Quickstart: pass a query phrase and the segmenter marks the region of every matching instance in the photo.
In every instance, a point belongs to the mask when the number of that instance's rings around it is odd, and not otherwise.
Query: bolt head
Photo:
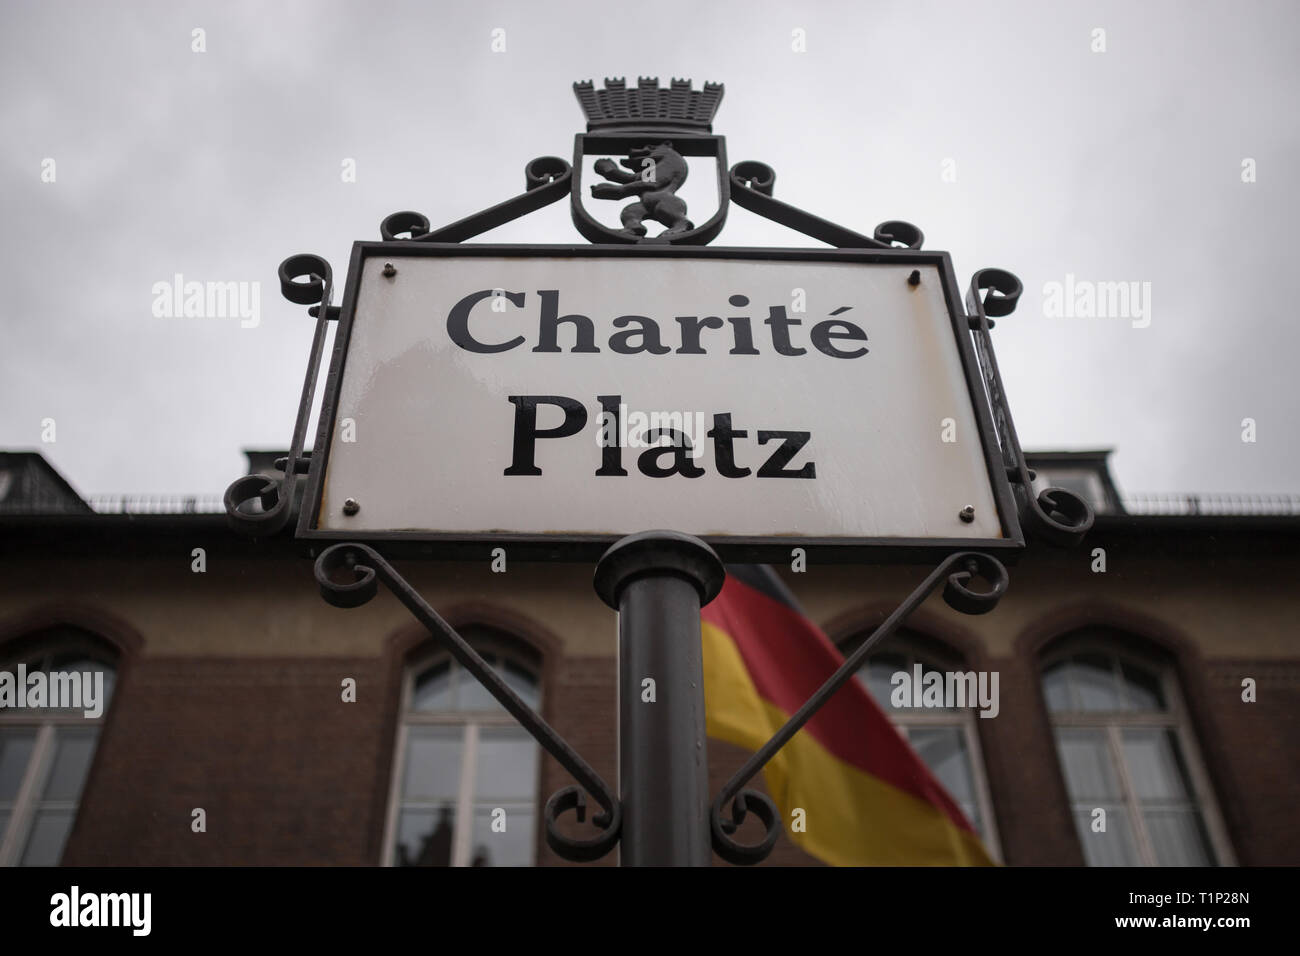
[[[973,506],[967,505],[959,512],[959,516],[962,521],[966,523],[970,523],[974,521],[975,513]]]
[[[353,498],[347,498],[344,503],[343,508],[343,513],[348,516],[352,516],[358,513],[360,509],[359,502]]]
[[[395,275],[397,271],[392,262],[385,262],[381,273],[386,277],[391,277]]]
[[[920,270],[913,270],[908,277],[908,284],[915,287],[920,284],[921,278]]]

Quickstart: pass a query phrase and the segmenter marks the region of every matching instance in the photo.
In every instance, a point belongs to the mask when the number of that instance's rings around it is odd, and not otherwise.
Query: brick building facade
[[[572,782],[551,758],[538,756],[439,659],[404,608],[387,591],[361,609],[341,610],[324,603],[290,533],[260,543],[239,538],[217,514],[26,513],[0,503],[0,670],[17,662],[92,660],[112,669],[112,701],[95,725],[0,708],[0,798],[0,863],[59,862],[71,865],[370,865],[402,861],[562,863],[546,845],[537,816],[550,793]],[[965,618],[933,597],[909,620],[907,633],[880,650],[879,675],[907,665],[999,673],[998,715],[984,720],[971,711],[896,717],[978,825],[995,856],[1011,866],[1116,863],[1300,864],[1300,662],[1294,582],[1300,561],[1300,517],[1293,515],[1134,515],[1102,497],[1095,527],[1081,547],[1066,552],[1032,545],[1011,569],[1011,589],[991,615]],[[400,569],[450,623],[472,636],[523,689],[540,695],[542,713],[609,782],[616,779],[615,616],[593,593],[589,565],[517,563],[495,574],[482,563],[397,562]],[[846,649],[878,623],[928,572],[925,567],[813,567],[801,574],[781,572],[811,618]],[[744,759],[742,750],[710,741],[713,793]],[[782,835],[770,863],[816,864]],[[508,848],[486,825],[495,802],[506,806]],[[1091,828],[1098,807],[1110,813],[1106,834]]]

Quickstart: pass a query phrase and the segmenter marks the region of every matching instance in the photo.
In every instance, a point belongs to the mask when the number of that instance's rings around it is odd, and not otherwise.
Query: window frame
[[[380,866],[397,867],[396,839],[403,799],[401,790],[406,768],[410,730],[413,726],[461,728],[460,776],[452,841],[451,867],[471,866],[473,856],[473,810],[480,732],[484,728],[513,728],[527,734],[517,720],[504,710],[414,711],[411,706],[417,677],[445,660],[464,670],[449,652],[441,648],[427,648],[408,658],[402,670],[397,729],[388,791]],[[541,657],[531,661],[510,646],[512,641],[469,636],[476,651],[510,659],[517,666],[532,674],[537,684],[540,703],[545,700],[544,669]],[[540,799],[543,756],[541,747],[528,735],[538,754],[531,801],[533,822],[529,840],[531,856],[528,866],[537,866],[542,807]],[[473,624],[457,630],[471,631]]]
[[[0,833],[0,867],[17,867],[22,865],[38,810],[70,811],[73,816],[56,866],[60,865],[79,812],[86,787],[98,757],[106,723],[121,677],[120,662],[98,646],[92,634],[74,626],[67,626],[74,633],[58,634],[28,644],[24,641],[12,642],[0,653],[0,670],[14,670],[20,663],[26,665],[29,674],[38,670],[49,673],[58,671],[53,662],[57,657],[67,654],[80,655],[113,675],[112,693],[98,717],[87,717],[79,709],[0,709],[0,728],[27,728],[35,731],[32,748],[19,786],[9,810],[9,819]],[[42,800],[41,796],[52,772],[57,749],[58,731],[66,728],[92,728],[95,732],[94,748],[75,801]]]
[[[1078,636],[1067,634],[1052,642],[1038,660],[1037,683],[1047,717],[1057,768],[1073,824],[1075,811],[1056,733],[1058,729],[1103,729],[1106,733],[1107,753],[1119,784],[1121,801],[1130,819],[1139,867],[1160,867],[1148,832],[1141,799],[1137,796],[1123,751],[1123,731],[1127,729],[1167,730],[1172,734],[1191,789],[1192,802],[1199,813],[1214,859],[1211,866],[1230,867],[1238,865],[1180,685],[1179,675],[1175,663],[1154,653],[1134,649],[1123,639],[1129,632],[1106,625],[1087,625]],[[1106,658],[1113,668],[1126,664],[1155,676],[1165,703],[1165,710],[1053,710],[1047,700],[1044,676],[1050,667],[1084,653]],[[1079,842],[1085,866],[1089,866],[1082,841]],[[1086,632],[1104,629],[1109,637]]]

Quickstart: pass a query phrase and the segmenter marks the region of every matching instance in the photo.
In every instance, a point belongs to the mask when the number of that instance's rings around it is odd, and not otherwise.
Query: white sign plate
[[[354,256],[321,431],[304,536],[372,540],[392,536],[434,541],[528,540],[536,536],[594,544],[643,530],[669,527],[719,543],[754,544],[786,554],[795,544],[948,546],[1019,543],[1019,528],[1003,523],[1010,492],[999,481],[998,459],[965,328],[955,311],[951,272],[943,253],[857,253],[749,250],[582,247],[430,247],[360,243]]]

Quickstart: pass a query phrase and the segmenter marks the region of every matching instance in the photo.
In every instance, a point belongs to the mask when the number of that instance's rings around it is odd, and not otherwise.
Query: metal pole
[[[619,613],[618,687],[619,737],[619,792],[623,811],[620,864],[626,866],[708,866],[711,862],[711,847],[700,611],[720,590],[726,573],[717,555],[701,540],[678,532],[654,531],[627,536],[614,544],[598,562],[593,583],[599,597]]]

